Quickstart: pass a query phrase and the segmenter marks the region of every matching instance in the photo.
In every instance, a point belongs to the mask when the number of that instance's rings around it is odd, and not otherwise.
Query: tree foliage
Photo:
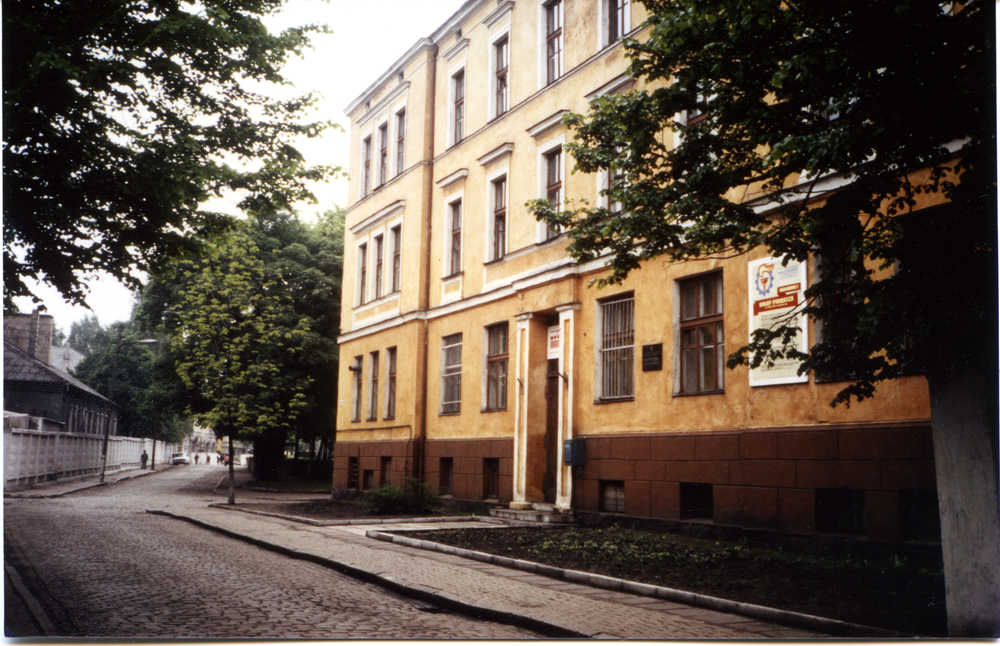
[[[58,289],[67,300],[84,304],[87,290],[83,275],[104,271],[133,288],[139,284],[133,270],[147,270],[167,251],[190,249],[204,234],[228,225],[231,219],[203,208],[206,199],[236,190],[244,210],[265,213],[288,208],[295,201],[312,198],[306,182],[322,179],[336,169],[308,166],[293,144],[296,138],[318,136],[330,124],[303,120],[314,104],[312,95],[273,101],[264,91],[288,83],[280,71],[289,56],[300,55],[309,44],[309,34],[326,30],[318,24],[271,34],[261,20],[280,9],[285,0],[162,0],[71,2],[12,0],[3,6],[4,309],[8,309],[14,297],[32,295],[27,280],[44,280]]]
[[[579,171],[611,173],[607,199],[622,206],[620,212],[588,204],[559,211],[540,201],[530,204],[538,217],[571,231],[570,253],[581,262],[610,254],[608,282],[617,283],[646,260],[665,255],[672,260],[741,254],[758,247],[799,262],[815,256],[818,279],[808,288],[808,314],[824,322],[823,338],[805,356],[783,346],[792,329],[757,330],[750,344],[731,357],[730,365],[788,357],[803,359],[802,370],[851,379],[836,400],[872,397],[878,382],[908,371],[943,372],[983,353],[982,340],[995,338],[995,146],[990,3],[972,1],[953,11],[951,3],[877,0],[865,3],[770,0],[647,0],[649,36],[626,42],[631,74],[647,84],[646,89],[596,98],[589,114],[565,117],[578,136],[569,146]],[[918,209],[936,201],[948,206]],[[701,112],[702,120],[682,119]]]

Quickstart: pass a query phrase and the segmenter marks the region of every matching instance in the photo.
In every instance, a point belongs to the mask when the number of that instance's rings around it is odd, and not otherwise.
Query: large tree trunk
[[[967,369],[953,372],[945,378],[929,378],[932,412],[932,426],[941,527],[949,634],[953,637],[1000,637],[1000,512],[998,508],[998,480],[995,371]]]

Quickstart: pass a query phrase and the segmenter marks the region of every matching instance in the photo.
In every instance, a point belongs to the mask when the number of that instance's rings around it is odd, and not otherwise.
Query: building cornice
[[[395,201],[348,229],[353,236],[359,236],[371,229],[383,223],[397,213],[402,211],[405,206],[405,200],[401,199]]]
[[[495,10],[483,19],[482,23],[492,30],[495,25],[497,24],[511,13],[515,4],[513,0],[507,0],[504,2],[500,3],[496,10]]]
[[[477,162],[482,166],[487,166],[499,160],[512,154],[515,145],[511,142],[506,142],[477,159]]]
[[[350,119],[352,114],[361,106],[371,99],[373,95],[394,77],[422,51],[436,49],[434,44],[429,38],[421,38],[398,60],[360,95],[345,108],[344,113]]]
[[[545,118],[534,125],[525,130],[530,136],[536,139],[546,135],[554,129],[562,125],[562,121],[563,115],[569,113],[569,109],[560,109],[551,115]]]
[[[440,189],[447,189],[461,181],[462,181],[468,176],[469,172],[467,168],[462,168],[437,181],[436,184]]]

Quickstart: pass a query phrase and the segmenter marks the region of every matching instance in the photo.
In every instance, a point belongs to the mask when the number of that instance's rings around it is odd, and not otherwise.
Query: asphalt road
[[[245,639],[514,639],[540,637],[531,631],[445,612],[314,564],[284,557],[175,520],[145,513],[150,506],[203,505],[221,500],[211,491],[224,472],[213,465],[174,468],[157,474],[54,499],[4,499],[5,566],[12,567],[46,613],[45,627],[32,621],[9,578],[5,576],[5,631],[8,636],[30,637]]]

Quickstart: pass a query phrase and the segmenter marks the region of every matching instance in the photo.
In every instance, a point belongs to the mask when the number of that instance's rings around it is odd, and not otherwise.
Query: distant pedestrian
[[[148,459],[148,456],[145,450],[144,450],[142,454],[140,459],[141,461],[141,469],[145,470]]]
[[[200,455],[196,453],[194,457],[195,462],[196,466],[199,462]]]

